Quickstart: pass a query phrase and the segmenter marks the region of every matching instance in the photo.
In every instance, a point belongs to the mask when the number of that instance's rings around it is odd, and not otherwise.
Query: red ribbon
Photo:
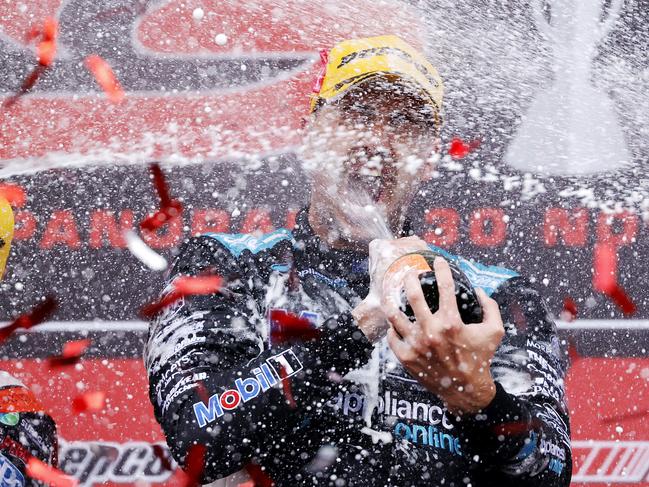
[[[271,338],[273,343],[281,343],[295,341],[306,341],[314,339],[318,337],[320,333],[313,323],[306,319],[282,310],[271,310],[270,314],[271,328]]]
[[[179,216],[182,212],[182,204],[176,200],[172,200],[169,194],[168,185],[161,169],[157,163],[154,163],[149,166],[153,177],[154,186],[160,200],[160,209],[152,215],[146,218],[140,223],[140,227],[146,230],[153,231],[159,228],[173,218]]]
[[[3,106],[7,108],[16,103],[20,97],[24,95],[33,88],[40,77],[52,64],[56,55],[56,41],[58,26],[58,22],[53,18],[46,18],[42,29],[35,28],[26,35],[28,43],[39,37],[41,38],[37,45],[37,60],[38,64],[27,76],[16,93],[4,101]]]
[[[85,65],[91,72],[100,86],[107,96],[110,101],[114,103],[120,103],[125,98],[125,94],[110,65],[98,55],[91,55],[85,58]]]
[[[97,412],[102,410],[105,407],[106,393],[102,391],[94,391],[82,394],[74,398],[72,405],[73,409],[76,413],[87,412]]]
[[[91,343],[91,339],[83,339],[81,340],[70,341],[65,343],[61,355],[50,357],[48,361],[51,367],[67,366],[77,364]]]
[[[9,325],[0,329],[0,342],[5,340],[16,330],[21,328],[28,329],[43,322],[54,312],[57,307],[57,300],[49,295],[43,302],[35,306],[31,311],[20,316]]]
[[[220,292],[223,284],[223,280],[220,276],[208,275],[206,276],[183,276],[178,278],[172,283],[173,289],[160,300],[146,305],[141,309],[140,314],[146,318],[151,318],[163,309],[184,297],[190,295],[208,295]]]
[[[480,144],[480,140],[475,140],[469,143],[465,143],[462,139],[456,137],[452,139],[449,150],[449,155],[454,159],[461,159],[465,157],[473,150],[477,148]]]
[[[617,252],[614,245],[606,243],[595,244],[594,253],[594,264],[593,285],[594,289],[606,295],[613,300],[626,316],[636,313],[636,305],[627,294],[622,286],[618,283],[617,276]]]

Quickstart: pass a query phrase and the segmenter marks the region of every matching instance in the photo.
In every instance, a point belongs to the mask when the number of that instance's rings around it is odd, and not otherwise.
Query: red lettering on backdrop
[[[27,198],[25,190],[20,186],[15,184],[5,183],[0,183],[0,197],[4,197],[8,201],[12,207],[17,208],[24,206],[26,202]]]
[[[70,210],[60,210],[53,212],[45,229],[43,237],[40,244],[41,249],[50,249],[58,244],[62,244],[72,248],[79,248],[81,243],[74,215]]]
[[[37,224],[36,219],[31,211],[26,210],[24,211],[16,211],[14,217],[15,222],[14,233],[14,241],[23,240],[31,238],[35,233]]]
[[[191,236],[201,235],[210,232],[219,233],[229,232],[230,216],[226,211],[214,208],[209,208],[207,209],[198,209],[193,211],[191,230]]]
[[[469,231],[469,235],[472,242],[477,246],[490,247],[501,245],[504,243],[507,232],[507,224],[505,221],[505,215],[504,210],[497,208],[481,208],[474,212],[470,218]]]
[[[241,233],[268,233],[273,231],[274,227],[268,210],[259,208],[252,208],[247,214],[241,228]]]
[[[159,229],[155,231],[142,230],[141,234],[144,241],[153,249],[164,249],[171,248],[179,244],[183,237],[183,223],[181,215],[179,215],[171,219]]]
[[[612,214],[600,213],[598,217],[597,226],[597,239],[598,243],[613,245],[616,249],[634,242],[638,227],[638,219],[636,215],[630,212],[626,211]],[[616,231],[621,225],[621,231]]]
[[[90,217],[89,244],[91,248],[96,249],[103,247],[105,241],[104,237],[106,237],[111,246],[115,248],[126,248],[126,243],[123,235],[124,232],[133,228],[134,215],[132,210],[126,209],[121,212],[119,218],[119,225],[116,220],[114,211],[108,210],[94,210]]]
[[[566,246],[579,246],[583,247],[586,243],[589,227],[589,214],[586,208],[580,208],[572,211],[562,208],[548,208],[544,217],[543,233],[545,246],[556,246],[560,235]]]
[[[443,247],[451,247],[458,241],[458,230],[460,221],[460,217],[456,210],[449,208],[430,208],[425,214],[425,223],[435,227],[425,233],[423,237],[425,241],[436,246]]]

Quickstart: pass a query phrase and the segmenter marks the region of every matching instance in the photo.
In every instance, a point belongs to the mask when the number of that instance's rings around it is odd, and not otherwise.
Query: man
[[[44,462],[55,466],[57,462],[57,442],[56,425],[35,396],[24,384],[5,371],[0,371],[0,486],[15,487],[41,485],[39,482],[27,477],[26,470],[30,457],[35,457]],[[8,202],[0,194],[0,278],[2,278],[10,251],[10,247],[13,236],[14,222],[12,209]]]
[[[189,240],[176,260],[171,277],[215,273],[225,278],[221,294],[187,297],[164,310],[151,324],[145,357],[154,409],[176,461],[185,466],[193,444],[206,446],[202,481],[213,481],[253,465],[278,485],[466,486],[489,485],[568,486],[571,473],[568,415],[564,400],[562,364],[555,327],[539,295],[511,270],[477,264],[435,249],[463,269],[479,292],[484,318],[481,324],[464,325],[459,319],[448,262],[438,258],[434,265],[440,288],[440,310],[432,315],[424,303],[417,275],[407,275],[404,288],[417,320],[412,323],[383,292],[383,275],[395,258],[428,246],[408,232],[406,213],[420,183],[433,175],[443,87],[436,70],[421,54],[393,35],[341,42],[330,51],[312,103],[312,114],[301,156],[313,182],[310,205],[298,214],[294,231],[282,229],[263,236],[210,234]],[[319,333],[310,333],[294,315],[310,320]],[[303,330],[303,340],[286,343],[297,326]]]

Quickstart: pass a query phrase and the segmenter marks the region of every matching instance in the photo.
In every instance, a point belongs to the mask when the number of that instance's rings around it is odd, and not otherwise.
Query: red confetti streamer
[[[617,286],[617,255],[614,246],[609,244],[596,244],[594,250],[594,266],[593,285],[596,290],[606,294],[610,293]]]
[[[583,357],[581,355],[577,349],[576,344],[572,338],[569,338],[568,341],[568,351],[567,349],[570,365],[572,366]]]
[[[49,67],[52,63],[54,59],[56,52],[56,43],[53,41],[44,41],[39,43],[38,47],[38,51],[37,58],[41,66]]]
[[[204,468],[206,450],[206,446],[201,444],[191,445],[185,463],[185,469],[186,479],[183,487],[196,487],[200,485],[200,482]]]
[[[203,276],[181,276],[174,281],[174,287],[176,290],[184,295],[207,295],[219,292],[223,284],[223,280],[220,276],[214,275],[207,275]]]
[[[56,54],[56,40],[58,28],[58,22],[52,18],[47,18],[44,24],[42,32],[42,38],[37,47],[37,57],[40,65],[48,67],[52,64]]]
[[[480,142],[477,140],[471,142],[467,144],[461,139],[456,137],[452,139],[449,150],[449,154],[452,158],[457,159],[461,159],[465,157],[473,150],[479,146]]]
[[[74,398],[72,404],[73,409],[76,413],[87,412],[96,412],[100,411],[104,408],[106,399],[106,393],[102,391],[96,391],[92,392],[88,392],[80,395]]]
[[[34,86],[41,75],[46,71],[47,67],[39,64],[34,69],[26,78],[23,82],[17,93],[8,98],[3,102],[3,107],[8,108],[13,105]]]
[[[284,395],[291,408],[294,409],[297,407],[296,403],[293,397],[292,390],[291,382],[286,371],[283,366],[280,366],[280,370],[279,373],[281,380]]]
[[[174,468],[168,456],[167,452],[161,445],[157,444],[153,444],[152,449],[155,457],[159,459],[163,468],[168,471],[173,471]]]
[[[321,67],[316,79],[312,88],[312,92],[315,94],[319,94],[321,90],[322,86],[326,73],[326,69],[329,59],[329,51],[325,49],[321,49],[319,52],[320,55]]]
[[[179,300],[183,297],[182,293],[173,290],[158,301],[150,303],[144,306],[140,311],[140,315],[145,318],[150,318],[154,316],[163,309]]]
[[[251,481],[239,485],[251,485],[254,487],[272,487],[275,485],[271,478],[262,470],[261,466],[257,465],[258,464],[248,463],[245,468],[248,474],[251,478]]]
[[[56,40],[57,35],[58,31],[58,23],[55,18],[50,17],[45,20],[42,33],[43,39],[48,41],[52,40]]]
[[[83,340],[78,340],[66,342],[63,348],[62,356],[66,358],[75,357],[81,356],[91,344],[91,339],[81,339]]]
[[[563,303],[563,309],[560,315],[561,320],[566,322],[570,322],[574,321],[577,315],[578,311],[577,306],[574,300],[570,297],[565,297]]]
[[[58,26],[58,22],[53,18],[46,18],[42,29],[34,28],[26,35],[28,42],[40,37],[41,39],[37,45],[37,58],[38,64],[27,76],[16,93],[3,102],[3,106],[7,108],[16,103],[18,99],[31,90],[41,76],[52,64],[56,55],[56,41]]]
[[[160,199],[161,207],[169,206],[172,201],[169,194],[168,185],[164,175],[158,163],[152,163],[149,167],[152,174],[155,188]]]
[[[621,286],[617,285],[611,292],[609,296],[617,305],[622,311],[625,315],[629,316],[635,314],[637,309],[635,304],[625,291]]]
[[[271,338],[274,343],[281,343],[299,340],[306,341],[314,339],[319,336],[319,331],[309,320],[281,310],[273,310],[270,311],[271,329]]]
[[[58,305],[56,299],[50,296],[48,296],[45,300],[34,307],[31,311],[20,316],[9,325],[0,329],[0,342],[5,340],[16,330],[20,328],[28,329],[43,322],[54,312]]]
[[[160,300],[146,305],[141,309],[140,314],[146,318],[151,318],[163,309],[184,297],[190,295],[207,295],[219,292],[222,287],[223,279],[218,276],[183,276],[176,279],[173,283],[173,289]]]
[[[55,367],[73,365],[79,361],[91,343],[91,339],[84,339],[80,340],[70,341],[65,343],[61,355],[52,357],[49,360],[49,365]]]
[[[181,204],[176,201],[170,206],[162,208],[150,216],[146,218],[140,223],[140,227],[145,230],[153,231],[159,228],[172,219],[181,214],[182,208]]]
[[[615,302],[625,315],[633,315],[636,311],[636,306],[617,280],[617,253],[615,247],[610,244],[596,244],[594,250],[594,264],[593,285],[594,289],[606,295]]]
[[[40,481],[52,487],[76,487],[78,484],[78,480],[51,466],[32,456],[28,462],[26,472],[29,477]]]
[[[19,185],[3,183],[4,184],[0,184],[0,196],[7,200],[12,206],[17,207],[22,207],[26,202],[26,194],[24,189]]]
[[[160,200],[160,209],[150,216],[146,218],[140,223],[140,227],[146,230],[153,231],[159,228],[171,219],[178,216],[182,213],[182,204],[177,200],[172,200],[169,194],[168,185],[161,169],[157,163],[150,164],[150,170],[153,176],[154,185]]]
[[[100,86],[106,94],[109,100],[114,103],[119,103],[124,100],[125,94],[119,82],[115,76],[112,69],[108,63],[98,55],[91,55],[85,58],[85,62],[86,66],[91,72]]]

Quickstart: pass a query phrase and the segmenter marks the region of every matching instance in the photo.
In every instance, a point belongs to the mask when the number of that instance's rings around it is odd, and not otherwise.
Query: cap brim
[[[408,96],[417,97],[424,103],[432,108],[436,126],[440,128],[442,121],[442,116],[440,108],[427,90],[415,79],[409,74],[392,71],[372,71],[347,81],[344,85],[335,90],[329,90],[320,94],[312,104],[311,111],[313,112],[326,103],[331,103],[339,100],[343,98],[352,91],[378,79],[383,78],[388,82],[394,84],[398,84],[409,89]]]

